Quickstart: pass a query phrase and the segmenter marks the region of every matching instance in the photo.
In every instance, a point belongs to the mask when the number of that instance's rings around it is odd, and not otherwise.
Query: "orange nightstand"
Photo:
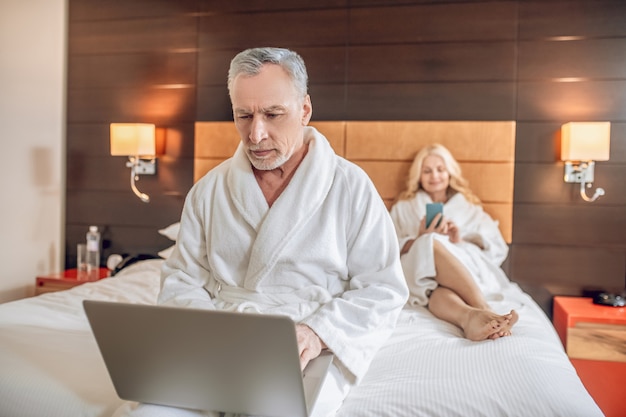
[[[79,279],[77,269],[69,269],[64,271],[64,272],[38,276],[36,277],[35,296],[44,293],[65,290],[90,281],[86,279]],[[99,271],[98,280],[109,277],[110,271],[106,268],[100,268]]]
[[[626,416],[626,327],[626,307],[618,308],[593,304],[592,298],[572,297],[554,297],[553,322],[570,359],[585,386],[607,417]]]

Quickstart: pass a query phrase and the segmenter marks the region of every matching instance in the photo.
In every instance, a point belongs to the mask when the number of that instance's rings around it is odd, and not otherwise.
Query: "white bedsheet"
[[[569,361],[551,324],[537,304],[512,283],[504,295],[507,302],[494,302],[493,306],[501,313],[514,308],[521,314],[512,336],[493,341],[471,342],[463,338],[458,328],[434,318],[425,308],[408,308],[403,312],[394,334],[378,353],[362,383],[351,392],[337,417],[506,416],[602,416],[601,412],[583,386]],[[68,291],[52,293],[0,305],[0,417],[109,417],[122,403],[115,393],[83,312],[81,301],[85,298],[138,303],[155,303],[159,286],[160,260],[151,260],[132,265],[116,277],[80,286]]]
[[[51,293],[0,305],[0,416],[5,417],[109,417],[122,403],[114,390],[87,321],[82,305],[82,299],[114,300],[137,303],[155,303],[159,286],[159,273],[162,260],[151,260],[130,266],[118,276],[93,283],[87,283],[67,291]]]
[[[482,416],[546,416],[580,417],[601,416],[601,412],[582,384],[566,355],[555,331],[548,319],[536,303],[515,284],[511,284],[504,295],[506,302],[491,302],[498,313],[508,312],[513,308],[520,313],[519,322],[513,327],[513,336],[481,342],[473,342],[463,338],[459,328],[435,318],[425,307],[405,308],[393,335],[377,356],[361,385],[355,388],[347,398],[337,417],[457,416],[461,417]]]

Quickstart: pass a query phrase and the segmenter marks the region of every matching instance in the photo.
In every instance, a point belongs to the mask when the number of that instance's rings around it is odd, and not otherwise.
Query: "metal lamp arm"
[[[590,182],[589,184],[582,180],[580,190],[580,194],[582,199],[588,202],[594,202],[598,198],[601,196],[605,195],[605,192],[603,188],[597,188],[594,193],[592,197],[588,197],[585,190],[586,186],[591,186]]]
[[[127,166],[131,168],[130,177],[130,182],[131,188],[135,195],[140,198],[141,202],[147,203],[150,201],[150,197],[146,194],[139,191],[136,185],[136,182],[139,178],[136,171],[139,161],[139,157],[129,157],[129,162],[127,162]]]

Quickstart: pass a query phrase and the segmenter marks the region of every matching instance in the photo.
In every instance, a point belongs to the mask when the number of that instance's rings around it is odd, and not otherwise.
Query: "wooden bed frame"
[[[451,151],[462,167],[463,174],[469,181],[472,189],[482,201],[485,211],[498,221],[505,240],[510,244],[512,237],[512,220],[515,144],[515,121],[321,121],[309,123],[327,137],[336,153],[354,162],[368,173],[388,208],[402,189],[412,161],[417,152],[424,146],[431,143],[441,143]],[[195,122],[194,182],[208,171],[233,154],[240,140],[233,122]]]

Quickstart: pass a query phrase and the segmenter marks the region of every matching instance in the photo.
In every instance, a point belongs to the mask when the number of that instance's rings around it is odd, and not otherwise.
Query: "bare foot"
[[[491,311],[483,309],[473,309],[468,315],[462,328],[467,339],[474,341],[478,341],[498,338],[504,336],[511,335],[510,330],[512,326],[518,319],[517,313],[513,310],[508,315],[499,315]]]
[[[487,338],[494,340],[500,337],[509,336],[512,334],[511,329],[518,320],[519,316],[515,310],[511,310],[509,314],[503,315],[508,319],[508,323],[500,330],[492,334]]]

